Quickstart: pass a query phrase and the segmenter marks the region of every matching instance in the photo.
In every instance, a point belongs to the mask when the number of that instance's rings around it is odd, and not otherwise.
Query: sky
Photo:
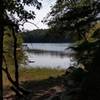
[[[37,10],[37,9],[33,7],[34,8],[30,7],[26,7],[24,8],[28,10],[33,9],[35,12],[36,16],[37,17],[33,20],[30,21],[35,24],[40,28],[37,29],[46,29],[49,27],[47,25],[41,22],[42,21],[45,16],[46,18],[47,13],[49,13],[51,8],[51,6],[53,6],[56,0],[39,0],[42,4],[42,8],[39,10]],[[24,29],[27,30],[33,30],[38,28],[32,24],[26,23],[24,25]]]

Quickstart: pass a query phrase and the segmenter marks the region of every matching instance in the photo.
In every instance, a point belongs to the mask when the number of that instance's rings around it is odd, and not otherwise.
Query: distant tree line
[[[56,32],[50,29],[37,29],[35,30],[24,32],[22,33],[23,39],[25,43],[61,43],[72,42],[76,40],[74,37],[68,34],[67,35],[67,31],[65,35],[65,33],[63,34],[58,34],[58,32]]]

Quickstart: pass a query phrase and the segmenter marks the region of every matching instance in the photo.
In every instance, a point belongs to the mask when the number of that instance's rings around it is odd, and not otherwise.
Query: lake
[[[74,52],[69,49],[65,49],[72,45],[73,44],[67,43],[24,43],[23,46],[25,47],[23,47],[25,51],[27,56],[28,56],[27,66],[34,67],[38,67],[42,68],[43,67],[58,68],[68,68],[72,63],[72,58],[70,54]]]

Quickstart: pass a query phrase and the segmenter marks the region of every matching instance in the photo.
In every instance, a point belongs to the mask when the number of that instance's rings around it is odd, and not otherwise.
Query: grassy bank
[[[41,80],[46,79],[50,77],[56,77],[61,75],[64,74],[65,71],[62,69],[58,69],[44,68],[30,68],[20,67],[19,72],[19,76],[20,82],[23,81],[37,80]],[[4,72],[3,76],[4,86],[8,86],[11,85],[6,76]],[[13,79],[14,79],[14,68],[12,67],[10,68],[9,69],[10,73]]]

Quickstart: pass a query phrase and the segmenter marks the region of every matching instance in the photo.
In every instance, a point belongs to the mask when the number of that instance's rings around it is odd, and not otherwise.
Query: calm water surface
[[[71,64],[72,62],[71,61],[72,57],[68,55],[72,52],[72,51],[68,49],[67,51],[66,47],[67,48],[72,44],[64,43],[36,43],[28,44],[29,43],[23,45],[27,45],[28,52],[27,50],[26,53],[27,57],[28,55],[28,66],[33,67],[43,67],[58,68],[68,68]]]

